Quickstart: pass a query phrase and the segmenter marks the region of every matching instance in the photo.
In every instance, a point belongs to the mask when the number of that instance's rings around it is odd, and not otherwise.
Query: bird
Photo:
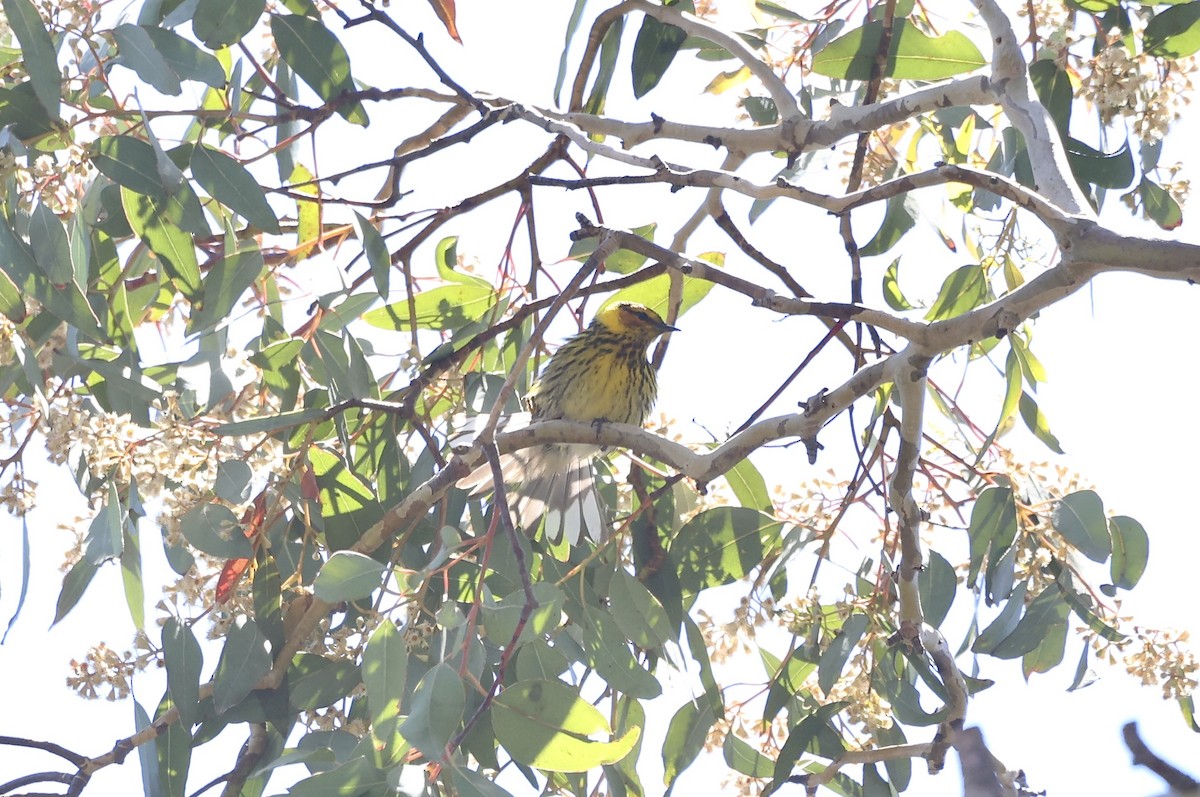
[[[560,419],[592,423],[613,422],[641,426],[658,396],[656,372],[646,355],[647,349],[660,335],[677,330],[646,305],[619,301],[601,309],[583,331],[567,340],[552,356],[522,402],[533,422]],[[543,517],[546,540],[556,545],[564,538],[574,547],[585,533],[599,543],[608,532],[603,504],[596,489],[590,459],[600,448],[587,444],[546,444],[503,455],[500,468],[506,483],[514,486],[512,505],[521,527],[533,535]],[[492,473],[486,464],[462,479],[458,485],[480,496],[492,488]]]

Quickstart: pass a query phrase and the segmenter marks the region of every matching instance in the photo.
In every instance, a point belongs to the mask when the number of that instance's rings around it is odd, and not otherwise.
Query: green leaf
[[[1146,53],[1152,56],[1171,59],[1186,57],[1200,50],[1200,2],[1189,2],[1160,11],[1151,18],[1144,31],[1143,46]]]
[[[688,650],[692,657],[699,667],[699,678],[714,715],[724,716],[724,700],[720,685],[716,681],[713,671],[711,658],[703,634],[693,619],[688,615],[684,613],[683,620]]]
[[[431,760],[442,760],[446,753],[446,746],[459,726],[465,709],[465,693],[462,681],[454,665],[443,662],[431,669],[421,680],[414,693],[409,714],[400,727],[400,732],[405,739]],[[506,689],[501,695],[508,694]]]
[[[778,539],[781,524],[759,511],[736,507],[718,507],[700,513],[687,522],[680,530],[671,544],[670,555],[678,570],[680,586],[685,595],[694,595],[707,588],[731,583],[744,577],[761,564],[764,557],[764,540]]]
[[[192,237],[179,226],[183,219],[184,210],[176,196],[164,200],[145,195],[123,186],[121,193],[122,203],[133,232],[140,237],[157,257],[178,291],[191,301],[199,301],[202,297],[203,285]]]
[[[36,97],[31,83],[25,81],[10,88],[0,87],[0,126],[6,127],[12,124],[14,134],[25,140],[37,138],[51,131],[54,127],[51,117]]]
[[[1113,547],[1108,523],[1101,498],[1094,491],[1086,490],[1064,496],[1057,504],[1053,512],[1052,522],[1054,526],[1072,546],[1094,562],[1103,563],[1109,558]]]
[[[774,509],[764,477],[750,459],[746,458],[742,460],[724,475],[739,503],[743,507],[769,513]]]
[[[1163,188],[1144,176],[1138,185],[1138,189],[1144,215],[1164,230],[1173,230],[1182,224],[1182,210],[1177,201]]]
[[[327,103],[333,101],[346,92],[352,92],[355,88],[351,73],[348,53],[336,37],[320,20],[298,15],[271,15],[270,27],[281,56],[298,76],[314,90],[321,99]],[[337,112],[350,123],[366,126],[368,119],[362,103],[356,100],[348,103],[338,103]]]
[[[371,222],[360,214],[355,212],[356,219],[364,254],[367,260],[376,289],[380,297],[386,299],[389,293],[389,286],[391,269],[390,254],[380,233]]]
[[[511,797],[510,793],[493,781],[489,776],[478,770],[465,768],[456,760],[451,763],[450,771],[455,788],[456,797]]]
[[[309,711],[329,706],[347,696],[361,681],[359,668],[354,662],[345,660],[334,660],[310,653],[299,653],[291,660],[287,675],[289,705],[295,712]]]
[[[920,211],[917,202],[911,194],[906,193],[897,195],[887,200],[885,214],[880,227],[873,237],[860,251],[861,256],[874,256],[883,254],[891,250],[901,239],[904,235],[914,227]]]
[[[38,265],[31,247],[21,240],[0,215],[0,268],[24,294],[40,301],[51,315],[75,327],[95,340],[102,340],[105,336],[91,307],[79,286],[73,280],[61,285],[52,284],[45,278],[43,269]]]
[[[641,98],[658,84],[687,36],[683,30],[675,26],[663,23],[648,14],[644,18],[635,42],[632,58],[632,84],[635,98]],[[673,3],[668,1],[665,5],[675,5],[688,12],[695,12],[691,0]]]
[[[803,690],[805,682],[818,665],[814,662],[801,660],[802,649],[789,651],[785,660],[780,660],[764,648],[759,647],[759,655],[770,678],[767,696],[764,704],[763,719],[767,722],[772,721],[778,713],[792,698]]]
[[[1029,66],[1029,75],[1038,97],[1049,112],[1060,135],[1065,138],[1069,131],[1071,111],[1074,97],[1074,90],[1071,84],[1069,74],[1058,66],[1054,59],[1039,59]]]
[[[105,136],[96,140],[92,147],[91,160],[100,172],[121,186],[144,195],[164,200],[168,194],[167,188],[160,174],[153,146],[147,142],[128,136]]]
[[[158,786],[160,794],[164,797],[185,797],[188,793],[185,788],[191,760],[192,736],[190,730],[175,722],[167,725],[162,733],[156,737],[157,767],[159,778]],[[168,699],[165,695],[163,701],[156,712],[156,716],[160,716],[171,706]]]
[[[256,566],[253,573],[252,585],[254,617],[259,626],[260,630],[268,641],[273,657],[277,657],[285,643],[285,630],[283,620],[283,610],[280,573],[274,556],[268,555],[261,549],[256,555]]]
[[[647,280],[623,288],[614,293],[601,304],[598,311],[620,302],[631,302],[645,305],[665,318],[668,312],[671,283],[671,275],[661,274]],[[713,285],[710,281],[683,276],[683,282],[679,315],[681,316],[707,296]],[[708,259],[702,254],[701,259]]]
[[[188,729],[199,720],[199,687],[203,664],[203,655],[199,644],[189,625],[179,622],[175,617],[169,617],[164,624],[161,637],[168,688],[172,703],[180,712],[181,721]]]
[[[622,14],[610,27],[601,43],[599,66],[584,108],[585,113],[599,115],[603,113],[606,102],[606,96],[614,73],[624,27],[625,18]],[[602,140],[604,136],[596,136],[596,140]]]
[[[940,37],[929,37],[905,19],[895,22],[882,76],[908,80],[939,80],[986,66],[987,61],[967,36],[957,31],[951,31]],[[872,66],[880,47],[884,26],[878,22],[870,22],[832,42],[813,57],[813,71],[829,77],[863,81],[871,79]]]
[[[122,550],[122,531],[124,512],[114,484],[110,482],[107,499],[104,505],[91,521],[85,541],[86,545],[84,555],[86,559],[97,565],[119,556]]]
[[[694,701],[688,701],[677,710],[670,721],[662,750],[664,773],[663,778],[664,784],[670,788],[682,772],[693,763],[703,749],[708,732],[715,722],[716,718],[708,702],[698,703]]]
[[[1064,141],[1072,171],[1078,180],[1101,188],[1124,189],[1132,183],[1135,175],[1135,167],[1131,150],[1126,140],[1117,151],[1106,153],[1095,149],[1071,137],[1067,137]]]
[[[1023,391],[1019,401],[1019,410],[1022,418],[1029,430],[1044,444],[1054,452],[1060,454],[1064,453],[1057,439],[1050,430],[1048,421],[1033,398],[1028,393]]]
[[[253,470],[244,460],[231,460],[219,462],[214,487],[214,491],[219,498],[233,504],[240,504],[249,500],[251,481],[253,477]]]
[[[640,728],[631,728],[623,736],[611,741],[594,740],[594,736],[610,736],[612,731],[603,714],[580,696],[577,690],[560,682],[551,680],[521,681],[504,689],[495,699],[492,709],[492,724],[497,740],[518,763],[551,772],[586,772],[599,766],[621,761],[640,737]]]
[[[239,251],[231,253],[222,258],[212,267],[204,284],[204,298],[193,307],[194,311],[188,326],[190,331],[209,330],[230,319],[230,315],[238,301],[263,273],[265,263],[262,254],[253,241],[247,241]]]
[[[660,681],[640,665],[630,650],[627,641],[613,618],[602,609],[588,606],[585,613],[576,619],[584,629],[581,644],[584,660],[607,683],[615,690],[640,699],[653,699],[661,694],[662,688]]]
[[[25,304],[20,290],[6,272],[0,271],[0,312],[14,323],[19,324],[25,320],[27,313]]]
[[[61,285],[72,282],[74,278],[71,260],[71,252],[65,228],[55,213],[43,203],[39,202],[35,206],[29,218],[29,235],[31,248],[38,264],[52,283]]]
[[[226,82],[224,69],[216,57],[197,46],[193,42],[166,28],[154,27],[143,27],[142,29],[171,70],[181,78],[187,80],[195,80],[217,89],[223,88]]]
[[[967,578],[968,584],[974,585],[985,557],[994,540],[1000,540],[996,547],[1007,547],[1016,536],[1018,530],[1015,501],[1011,487],[989,487],[980,493],[973,508],[968,533],[970,540],[970,566]]]
[[[765,126],[777,123],[779,118],[778,110],[773,99],[768,97],[748,96],[742,98],[740,102],[753,122],[759,126]]]
[[[74,608],[99,568],[85,558],[80,558],[71,568],[64,578],[56,606],[55,616],[52,622],[52,626],[64,618]]]
[[[237,161],[220,151],[203,144],[192,147],[190,166],[197,183],[212,197],[243,217],[251,224],[268,233],[279,234],[278,218],[266,200],[263,189],[251,174]]]
[[[956,268],[944,281],[936,299],[924,318],[930,321],[944,320],[958,316],[977,307],[989,298],[990,291],[984,271],[979,265],[971,264]]]
[[[936,551],[930,550],[926,566],[918,573],[918,585],[925,622],[934,628],[939,627],[947,615],[957,593],[957,577],[953,567],[946,558]]]
[[[818,685],[827,696],[839,678],[846,663],[868,627],[868,619],[865,614],[855,613],[846,619],[830,646],[822,653],[818,665]]]
[[[133,24],[125,23],[113,28],[112,33],[119,50],[117,62],[134,71],[140,79],[165,95],[178,96],[183,90],[178,76],[155,46],[145,29]]]
[[[335,552],[322,567],[313,584],[314,593],[322,600],[332,603],[358,600],[369,596],[380,587],[382,575],[385,569],[384,565],[372,558],[360,553],[342,550]]]
[[[1148,562],[1149,548],[1148,536],[1142,525],[1135,519],[1127,516],[1116,516],[1109,519],[1109,528],[1113,546],[1110,567],[1111,578],[1115,586],[1124,589],[1132,589],[1140,579]]]
[[[821,706],[791,727],[787,739],[781,748],[775,763],[772,784],[769,788],[772,792],[791,776],[794,765],[803,753],[807,750],[831,717],[843,709],[847,703],[840,701]]]
[[[250,694],[258,680],[271,671],[272,659],[266,647],[267,641],[253,620],[248,620],[240,627],[234,626],[228,633],[213,679],[213,707],[218,715],[237,705]]]
[[[354,757],[332,770],[321,772],[296,783],[287,790],[288,797],[336,797],[361,795],[373,797],[397,793],[387,772],[374,767],[367,757]]]
[[[771,777],[774,767],[774,761],[754,748],[730,731],[726,734],[723,746],[723,757],[728,766],[735,771],[752,778],[763,779]]]
[[[53,118],[58,118],[61,95],[61,75],[52,38],[34,5],[28,0],[3,0],[2,7],[8,22],[21,47],[23,61],[37,99],[44,110]]]
[[[560,588],[551,583],[540,582],[533,584],[535,606],[521,634],[521,642],[527,642],[553,632],[561,625],[563,605],[566,599]],[[483,606],[483,612],[486,637],[499,646],[507,648],[514,636],[526,599],[523,589],[517,589],[495,604]]]
[[[250,558],[253,554],[251,543],[246,537],[242,525],[232,511],[223,505],[211,503],[195,507],[186,513],[180,520],[180,531],[189,544],[203,552],[215,557],[228,559],[241,558]]]
[[[326,412],[324,408],[314,407],[275,415],[228,423],[219,424],[212,429],[214,434],[225,436],[247,436],[273,432],[296,427],[314,421],[324,419]]]
[[[1065,620],[1068,608],[1056,587],[1048,587],[1035,597],[1014,629],[990,651],[991,655],[1003,659],[1019,658],[1036,649],[1049,635],[1052,627]]]
[[[896,258],[887,268],[884,275],[882,288],[885,301],[892,310],[901,311],[914,309],[913,305],[906,299],[898,283],[898,270],[901,258]]]
[[[417,294],[412,298],[417,329],[455,330],[470,322],[483,318],[496,302],[495,289],[489,285],[469,284],[457,284],[440,286]],[[406,330],[411,328],[408,301],[400,301],[366,313],[361,317],[365,322],[378,328],[390,330]]]
[[[371,715],[370,731],[377,766],[394,765],[405,745],[399,734],[400,718],[406,693],[408,652],[405,641],[393,622],[385,618],[370,636],[362,656],[362,678],[366,689]]]
[[[995,619],[980,633],[971,646],[973,652],[983,654],[991,653],[997,645],[1010,635],[1020,620],[1025,603],[1024,599],[1028,586],[1026,582],[1020,582],[1013,590],[1009,598]]]
[[[214,51],[237,43],[256,25],[266,6],[265,0],[198,0],[192,22],[193,31],[203,44]]]
[[[620,274],[629,274],[641,268],[647,260],[646,256],[626,249],[619,249],[605,260],[605,270]],[[594,253],[598,238],[594,237],[580,239],[572,243],[568,254],[568,258],[581,262],[585,261]],[[657,223],[652,222],[648,224],[631,229],[630,232],[648,241],[653,241]]]
[[[609,596],[612,614],[619,628],[632,643],[643,649],[657,650],[676,637],[667,613],[658,600],[643,584],[623,569],[617,569],[610,587]]]

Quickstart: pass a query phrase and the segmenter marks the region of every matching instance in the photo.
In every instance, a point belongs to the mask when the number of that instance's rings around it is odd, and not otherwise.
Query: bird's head
[[[593,323],[601,325],[616,335],[638,339],[648,343],[663,333],[678,330],[674,327],[666,324],[655,310],[640,304],[625,302],[619,302],[603,309],[596,315]]]

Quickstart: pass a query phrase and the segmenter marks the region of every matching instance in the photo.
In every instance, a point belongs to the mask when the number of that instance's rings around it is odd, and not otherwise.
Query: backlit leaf
[[[952,30],[940,37],[929,37],[907,20],[899,20],[894,25],[882,76],[908,80],[937,80],[977,69],[987,64],[987,60],[965,34]],[[832,42],[813,57],[813,71],[831,77],[863,81],[871,79],[872,66],[879,50],[884,28],[882,23],[870,22]]]

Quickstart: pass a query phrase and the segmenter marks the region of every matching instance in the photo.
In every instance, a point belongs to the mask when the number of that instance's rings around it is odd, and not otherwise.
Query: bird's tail
[[[564,538],[574,547],[586,533],[593,541],[600,542],[608,536],[610,528],[604,507],[595,485],[591,459],[597,447],[583,444],[546,444],[503,455],[500,464],[505,483],[513,486],[514,492],[510,498],[517,524],[530,533],[534,533],[543,518],[547,540],[553,544]],[[459,487],[470,491],[473,496],[481,495],[493,489],[490,466],[485,463],[459,482]]]

